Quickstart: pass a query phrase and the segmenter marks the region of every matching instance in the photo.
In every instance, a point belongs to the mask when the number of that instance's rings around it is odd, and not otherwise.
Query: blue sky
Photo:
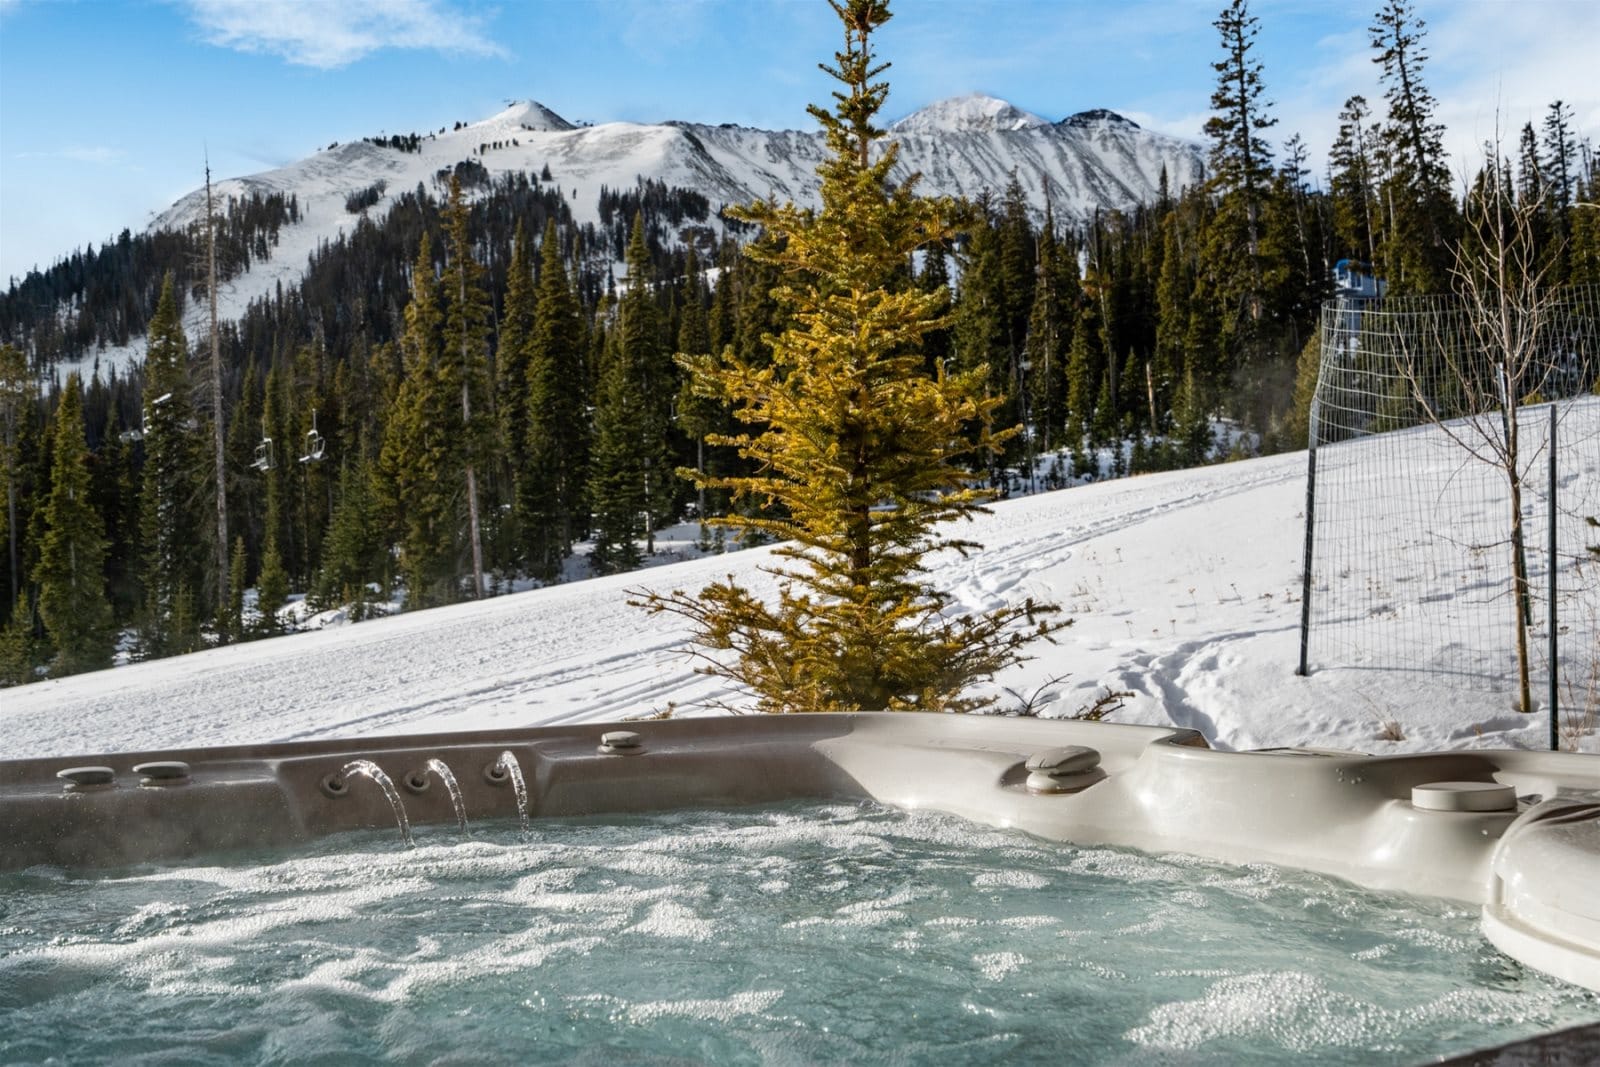
[[[513,98],[535,98],[571,120],[683,120],[810,128],[804,105],[825,99],[831,85],[815,66],[838,46],[837,23],[822,0],[219,0],[0,0],[0,280],[133,227],[199,184],[206,152],[218,177],[252,173],[293,161],[329,143],[381,132],[411,132],[487,117]],[[1109,107],[1157,129],[1197,138],[1207,112],[1218,45],[1212,23],[1224,0],[900,0],[878,43],[891,68],[890,118],[951,95],[982,90],[1051,119],[1092,107]],[[1426,74],[1460,160],[1493,133],[1497,109],[1513,144],[1517,128],[1558,97],[1574,105],[1581,132],[1600,141],[1600,4],[1592,0],[1418,0],[1432,55]],[[1382,98],[1364,30],[1378,1],[1257,0],[1250,7],[1261,23],[1257,51],[1283,139],[1299,130],[1319,162],[1334,134],[1338,109],[1352,92]]]

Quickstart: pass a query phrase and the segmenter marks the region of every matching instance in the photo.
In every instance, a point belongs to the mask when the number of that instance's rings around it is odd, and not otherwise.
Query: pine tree
[[[224,623],[230,642],[238,642],[246,639],[243,610],[248,567],[248,555],[243,535],[235,538],[230,560],[228,592],[229,596]]]
[[[19,515],[22,473],[21,468],[21,435],[37,391],[23,352],[12,344],[0,345],[0,468],[6,480],[6,511],[3,517],[7,536],[7,597],[2,603],[9,611],[22,594]]]
[[[105,523],[106,550],[105,569],[107,594],[116,624],[136,622],[140,611],[139,575],[141,552],[138,540],[140,526],[139,513],[140,480],[133,441],[123,436],[122,425],[112,409],[108,411],[99,449],[91,454],[90,461],[94,507]]]
[[[643,514],[647,505],[639,428],[645,419],[644,402],[620,346],[613,344],[606,354],[596,405],[594,446],[588,492],[594,515],[595,535],[590,564],[596,574],[616,573],[636,568],[641,560],[637,541],[644,532]]]
[[[35,632],[37,615],[27,594],[24,590],[19,597],[8,620],[0,629],[0,687],[26,684],[37,679],[36,668],[40,657]]]
[[[168,273],[149,330],[145,370],[144,427],[145,459],[140,509],[145,603],[141,645],[145,656],[165,656],[199,646],[198,619],[192,604],[184,603],[201,587],[200,570],[204,540],[201,532],[199,470],[202,460],[194,434],[197,424],[191,403],[187,344],[180,321],[173,277]]]
[[[273,440],[273,462],[271,468],[263,472],[264,487],[262,547],[270,537],[279,545],[280,560],[285,543],[292,546],[292,538],[290,474],[295,464],[292,434],[286,411],[288,388],[278,367],[274,366],[268,372],[264,387],[262,436]]]
[[[816,213],[758,203],[742,213],[779,240],[753,252],[783,269],[779,298],[794,314],[795,325],[774,338],[772,366],[759,366],[733,355],[687,361],[699,391],[730,400],[748,431],[728,439],[757,467],[750,476],[706,480],[707,484],[778,502],[785,513],[756,521],[768,532],[789,542],[774,551],[790,562],[775,606],[730,581],[713,584],[696,597],[650,595],[644,605],[688,617],[711,658],[709,671],[752,688],[766,712],[857,709],[966,710],[986,704],[968,688],[1019,658],[1024,644],[1057,628],[1042,617],[1054,609],[1029,602],[975,616],[945,618],[952,599],[919,577],[929,552],[978,547],[941,536],[937,525],[976,514],[989,494],[974,489],[957,460],[998,444],[987,425],[1000,400],[983,395],[986,366],[955,374],[927,374],[919,342],[936,325],[939,300],[906,284],[905,266],[913,249],[949,237],[952,204],[916,198],[913,179],[896,187],[889,180],[898,155],[892,142],[873,161],[873,144],[883,133],[872,124],[888,90],[871,55],[870,35],[890,17],[885,0],[830,0],[845,25],[845,46],[828,72],[843,84],[836,112],[810,108],[826,132],[829,154],[820,167],[823,209]]]
[[[1213,24],[1220,33],[1225,58],[1212,64],[1219,78],[1211,99],[1214,113],[1204,126],[1210,143],[1208,188],[1217,204],[1206,242],[1206,262],[1222,312],[1223,339],[1231,363],[1244,366],[1263,359],[1270,299],[1268,289],[1278,265],[1263,242],[1272,173],[1272,156],[1263,134],[1277,122],[1268,115],[1260,64],[1252,55],[1259,21],[1249,13],[1246,0],[1233,0]]]
[[[1182,219],[1175,210],[1163,220],[1163,257],[1156,289],[1157,317],[1154,354],[1151,370],[1151,387],[1154,392],[1157,424],[1151,428],[1153,433],[1163,432],[1168,428],[1173,400],[1187,368],[1186,342],[1190,316],[1189,302],[1195,283],[1179,240]]]
[[[468,231],[469,211],[462,194],[459,174],[452,177],[446,216],[449,260],[440,287],[448,308],[444,329],[444,348],[439,366],[441,390],[454,384],[459,393],[457,460],[464,483],[467,518],[467,537],[475,599],[485,597],[482,525],[477,470],[486,467],[495,447],[493,411],[487,398],[490,386],[487,359],[488,299],[483,290],[483,268],[474,260]]]
[[[628,281],[618,305],[617,325],[619,346],[642,398],[642,423],[637,427],[640,469],[644,482],[647,550],[654,551],[654,530],[674,519],[673,504],[677,494],[673,445],[672,406],[679,389],[679,373],[672,356],[655,290],[655,282],[641,212],[635,215],[627,252]]]
[[[1106,370],[1105,356],[1102,347],[1104,335],[1098,301],[1088,300],[1082,306],[1073,336],[1067,365],[1066,430],[1071,447],[1080,448],[1088,438],[1094,422],[1095,406],[1100,381]]]
[[[278,612],[287,598],[289,590],[288,576],[283,566],[275,536],[269,532],[263,551],[261,568],[257,580],[257,608],[259,615],[258,625],[262,635],[271,636],[280,633],[283,628]]]
[[[1562,101],[1558,100],[1549,105],[1543,125],[1544,135],[1542,169],[1558,209],[1565,212],[1574,201],[1574,184],[1573,176],[1576,148],[1572,131],[1573,111]]]
[[[1548,203],[1548,213],[1540,221],[1546,233],[1540,234],[1550,252],[1550,284],[1559,285],[1572,283],[1572,254],[1575,241],[1573,214],[1576,190],[1573,173],[1577,153],[1572,132],[1573,113],[1567,105],[1558,99],[1550,105],[1543,124],[1543,154],[1531,143],[1526,152],[1538,165]],[[1529,123],[1528,140],[1533,141],[1532,130]]]
[[[1443,153],[1443,127],[1434,117],[1437,105],[1421,78],[1427,55],[1422,41],[1425,24],[1414,12],[1409,0],[1387,0],[1368,31],[1385,86],[1389,117],[1382,133],[1390,169],[1382,191],[1387,210],[1381,259],[1392,293],[1442,292],[1447,288],[1452,260],[1451,242],[1456,228],[1449,173]]]
[[[1043,453],[1048,453],[1059,438],[1064,425],[1066,369],[1066,351],[1071,342],[1069,294],[1064,292],[1062,258],[1056,238],[1053,215],[1047,210],[1045,225],[1039,239],[1033,305],[1028,320],[1024,365],[1029,391],[1028,403],[1032,426],[1030,431],[1038,436]]]
[[[669,488],[668,410],[677,390],[662,364],[666,349],[662,341],[641,216],[636,216],[629,246],[627,286],[617,306],[616,324],[608,343],[597,399],[589,494],[595,522],[595,546],[590,561],[598,573],[611,573],[636,567],[640,560],[637,538],[652,540],[655,527],[666,517]],[[659,391],[672,388],[663,398]]]
[[[1366,99],[1358,94],[1347,99],[1339,116],[1339,131],[1329,155],[1330,177],[1330,195],[1333,202],[1333,229],[1336,245],[1343,258],[1355,258],[1372,267],[1377,263],[1378,217],[1375,162],[1373,157],[1376,129],[1369,125],[1370,114]]]
[[[1024,384],[1021,364],[1025,355],[1026,335],[1036,287],[1037,265],[1037,246],[1028,215],[1028,203],[1017,176],[1013,171],[1002,201],[1002,213],[998,229],[1003,329],[1005,338],[1005,358],[997,367],[1005,376],[998,384],[998,392],[1003,393],[1007,401],[999,410],[997,420],[1002,426],[1021,422]],[[1024,434],[1015,439],[1021,444]]]
[[[526,368],[524,445],[526,460],[518,501],[524,556],[530,574],[547,582],[557,578],[575,540],[582,536],[588,525],[584,496],[589,447],[584,411],[587,378],[581,312],[563,261],[556,226],[552,218],[544,233],[535,313]]]
[[[692,379],[686,377],[676,399],[676,417],[679,429],[694,443],[694,465],[697,473],[703,476],[708,472],[706,436],[713,434],[726,435],[732,428],[728,421],[726,407],[711,398],[695,393]],[[698,260],[691,243],[686,256],[685,279],[681,298],[682,312],[677,338],[677,358],[708,356],[713,351]],[[709,547],[708,502],[705,484],[700,482],[697,493],[696,515],[700,528],[700,543]]]
[[[424,233],[412,275],[412,298],[405,311],[404,374],[391,411],[379,460],[384,505],[398,531],[400,569],[406,580],[408,608],[420,608],[456,600],[456,504],[461,483],[456,457],[458,447],[459,383],[442,368],[444,340],[439,280],[435,277],[429,237]]]
[[[374,475],[364,458],[344,466],[339,479],[339,501],[329,526],[326,549],[314,588],[316,606],[326,609],[348,604],[353,619],[363,618],[369,594],[368,586],[380,579],[385,548],[382,538],[382,528],[372,490]]]
[[[536,289],[533,266],[532,246],[523,222],[519,220],[514,239],[503,310],[499,317],[495,367],[496,385],[496,412],[500,422],[500,435],[506,446],[508,464],[520,480],[526,464],[526,438],[525,427],[528,411],[527,379],[528,365],[535,326]]]
[[[36,576],[39,586],[39,614],[56,652],[52,671],[59,676],[110,667],[113,642],[112,611],[105,593],[104,560],[105,552],[104,523],[91,501],[91,480],[81,402],[81,383],[76,373],[69,375],[56,413],[51,490],[45,513],[45,529]]]

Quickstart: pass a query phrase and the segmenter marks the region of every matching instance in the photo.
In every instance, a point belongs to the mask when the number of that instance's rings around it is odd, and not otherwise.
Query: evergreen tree
[[[1525,153],[1538,165],[1549,210],[1540,220],[1546,232],[1539,235],[1550,251],[1550,284],[1557,285],[1572,283],[1572,256],[1574,241],[1573,207],[1576,191],[1573,173],[1577,149],[1572,132],[1573,115],[1569,107],[1559,100],[1550,105],[1543,124],[1543,154],[1531,142]],[[1527,131],[1529,142],[1533,141],[1531,123]]]
[[[648,505],[641,428],[647,419],[645,404],[630,363],[619,343],[613,343],[606,353],[596,406],[595,436],[588,491],[596,531],[589,564],[596,574],[611,574],[638,568],[641,558],[637,541],[645,532],[644,512]]]
[[[81,383],[76,373],[69,375],[56,414],[51,492],[45,512],[45,530],[36,577],[39,584],[39,614],[56,652],[52,673],[63,675],[110,667],[113,643],[112,611],[105,594],[104,558],[105,554],[104,524],[91,499],[91,482],[81,403]]]
[[[99,448],[90,455],[93,506],[104,522],[107,546],[105,562],[106,590],[117,625],[137,621],[141,605],[138,576],[141,554],[139,540],[139,508],[140,480],[133,440],[125,435],[113,409],[107,412]]]
[[[642,535],[652,551],[654,529],[668,519],[673,492],[667,481],[672,471],[668,441],[670,405],[677,393],[675,378],[668,371],[641,216],[636,216],[628,251],[628,281],[617,307],[616,323],[602,373],[595,418],[595,442],[590,479],[590,497],[595,519],[595,547],[590,561],[601,574],[637,567],[640,558],[635,540]]]
[[[1084,301],[1073,335],[1067,366],[1066,431],[1072,447],[1081,448],[1089,435],[1094,422],[1095,407],[1100,382],[1106,371],[1106,362],[1102,346],[1104,336],[1098,301]]]
[[[673,361],[655,291],[655,284],[641,213],[636,214],[627,251],[628,281],[618,305],[617,327],[620,350],[641,393],[643,421],[637,428],[646,515],[645,536],[648,550],[654,552],[654,530],[675,518],[673,503],[677,496],[673,445],[672,406],[679,389],[679,373]]]
[[[149,333],[145,370],[144,435],[145,459],[140,509],[145,603],[141,645],[145,656],[165,656],[199,647],[198,617],[192,600],[201,586],[201,553],[205,545],[198,505],[201,498],[199,468],[202,461],[195,435],[197,424],[191,403],[187,344],[179,317],[173,276],[167,275]]]
[[[695,471],[703,477],[708,471],[706,436],[713,434],[726,435],[732,428],[728,421],[726,407],[713,399],[694,392],[692,379],[686,378],[680,388],[676,403],[676,416],[679,429],[693,442]],[[678,359],[709,356],[713,351],[697,255],[691,245],[686,256],[685,281],[681,303],[683,308],[677,339]],[[700,528],[701,545],[710,545],[709,529],[706,524],[709,508],[706,488],[702,480],[697,487],[696,515]]]
[[[6,597],[2,605],[9,611],[23,593],[20,548],[19,506],[22,489],[21,441],[25,423],[35,400],[36,386],[28,370],[26,358],[18,347],[0,344],[0,469],[6,482],[6,508],[4,518],[7,547]]]
[[[405,312],[404,375],[391,411],[380,458],[380,473],[385,507],[398,531],[400,569],[406,579],[408,608],[421,608],[456,599],[455,547],[457,542],[456,506],[461,482],[456,458],[459,445],[459,380],[449,374],[442,357],[444,340],[439,281],[434,274],[429,237],[423,235],[412,277],[412,298]]]
[[[490,386],[487,359],[488,299],[483,290],[483,270],[473,257],[468,229],[469,215],[458,174],[453,176],[446,216],[449,260],[440,287],[448,306],[444,330],[444,348],[439,365],[439,388],[455,385],[459,393],[460,416],[456,423],[460,437],[455,449],[464,484],[467,513],[467,547],[470,555],[474,597],[485,597],[482,525],[477,471],[486,467],[495,447],[493,411],[487,399]]]
[[[956,371],[967,374],[981,367],[985,370],[984,385],[990,396],[1003,398],[1007,409],[994,417],[1008,425],[1017,420],[1004,421],[1016,412],[1009,402],[1014,360],[1011,352],[1001,238],[990,216],[987,199],[980,200],[965,243],[961,284],[953,312],[952,333]],[[1000,482],[1007,459],[1005,445],[997,443],[992,451],[975,453],[970,460],[980,469],[987,469],[992,480]]]
[[[1358,94],[1347,99],[1339,116],[1339,131],[1329,155],[1334,240],[1341,258],[1354,258],[1374,269],[1377,261],[1378,217],[1375,162],[1373,157],[1376,129],[1369,124],[1370,115],[1366,99]]]
[[[1156,424],[1151,431],[1159,434],[1167,429],[1173,400],[1187,367],[1186,345],[1190,316],[1190,299],[1195,283],[1179,240],[1182,221],[1175,210],[1163,220],[1163,257],[1156,289],[1157,317],[1154,354],[1151,370],[1151,386],[1156,394]]]
[[[40,658],[36,636],[36,614],[25,590],[20,596],[8,620],[0,629],[0,688],[25,684],[37,679],[36,667]]]
[[[325,609],[349,604],[353,620],[364,617],[367,602],[370,598],[369,585],[380,580],[385,550],[382,535],[382,526],[372,489],[375,475],[363,458],[344,466],[339,479],[339,500],[329,527],[327,545],[314,590],[316,605]]]
[[[1442,292],[1447,288],[1453,254],[1451,250],[1456,224],[1448,170],[1443,153],[1443,127],[1434,117],[1437,105],[1421,78],[1427,55],[1423,41],[1424,21],[1416,16],[1409,0],[1387,0],[1369,31],[1384,83],[1389,115],[1383,133],[1390,169],[1381,194],[1389,212],[1380,256],[1392,293]]]
[[[1220,305],[1224,344],[1233,365],[1251,364],[1263,358],[1270,311],[1268,288],[1278,264],[1262,243],[1272,174],[1272,156],[1263,134],[1277,122],[1268,115],[1260,64],[1252,55],[1259,21],[1249,13],[1246,0],[1233,0],[1213,24],[1220,33],[1225,58],[1212,64],[1219,78],[1211,99],[1214,113],[1204,127],[1210,142],[1208,187],[1217,205],[1208,236],[1206,263]]]
[[[228,588],[229,596],[224,623],[230,642],[239,642],[246,638],[243,613],[244,595],[248,573],[248,556],[244,536],[237,536],[231,553],[229,573],[230,579]]]
[[[263,551],[261,568],[257,580],[257,609],[259,614],[258,625],[262,635],[271,636],[281,633],[283,628],[278,612],[288,597],[289,587],[288,576],[283,566],[275,536],[269,532]]]
[[[528,367],[535,327],[536,287],[533,266],[532,246],[523,223],[519,220],[514,241],[503,311],[499,318],[495,368],[496,382],[496,412],[500,422],[500,436],[506,446],[508,463],[520,481],[526,465],[526,423],[528,412]]]
[[[1583,284],[1600,285],[1600,188],[1593,177],[1575,184],[1575,204],[1582,205],[1583,210],[1573,210],[1570,214],[1570,239],[1568,255],[1568,284]],[[1600,377],[1595,384],[1600,390]]]
[[[581,310],[569,282],[554,221],[548,222],[543,239],[536,306],[527,362],[524,440],[526,462],[518,500],[524,559],[531,575],[548,582],[557,578],[575,540],[587,532],[587,511],[584,498],[589,446],[584,414],[587,390]]]
[[[929,376],[918,343],[937,323],[939,300],[904,283],[911,251],[949,235],[951,205],[916,198],[913,182],[890,184],[897,153],[892,142],[873,161],[873,144],[883,133],[872,124],[887,92],[871,52],[870,35],[890,17],[885,0],[830,0],[845,25],[845,45],[829,72],[844,85],[836,112],[810,108],[826,132],[829,154],[821,165],[822,211],[758,203],[743,213],[780,240],[754,251],[784,271],[780,298],[794,313],[795,325],[774,339],[773,365],[760,367],[733,355],[688,361],[699,391],[728,398],[749,430],[730,439],[756,467],[755,474],[707,482],[781,504],[786,514],[757,521],[769,532],[789,542],[775,551],[791,563],[775,606],[729,581],[712,585],[694,599],[682,593],[648,598],[648,608],[686,615],[712,655],[732,652],[736,661],[713,660],[710,671],[750,686],[767,712],[851,709],[965,710],[987,703],[968,687],[1019,658],[1023,644],[1056,628],[1040,617],[1053,610],[1030,602],[976,616],[946,618],[951,598],[920,578],[927,554],[946,548],[977,548],[939,535],[937,525],[977,513],[986,497],[956,463],[960,456],[996,446],[988,421],[1000,401],[982,394],[987,368]]]
[[[1046,222],[1039,239],[1034,298],[1027,329],[1024,366],[1029,392],[1030,431],[1038,437],[1043,452],[1048,453],[1059,440],[1064,424],[1066,388],[1066,354],[1072,335],[1068,315],[1071,294],[1064,292],[1062,258],[1056,238],[1053,216],[1047,211]]]
[[[1558,209],[1564,214],[1574,201],[1574,184],[1573,174],[1576,155],[1576,145],[1572,130],[1573,112],[1563,101],[1558,100],[1550,104],[1543,123],[1543,150],[1542,169],[1552,196]]]
[[[262,545],[270,538],[278,545],[282,560],[282,545],[289,544],[292,552],[292,538],[290,474],[295,465],[296,457],[286,410],[288,389],[282,372],[275,366],[269,370],[264,387],[262,437],[272,439],[272,466],[262,473],[265,482]]]
[[[1005,360],[999,365],[1006,377],[999,390],[1008,397],[997,418],[1005,426],[1021,421],[1022,374],[1020,365],[1024,355],[1027,328],[1036,289],[1037,255],[1035,236],[1029,220],[1027,200],[1017,177],[1013,171],[1002,199],[1002,213],[998,228],[1002,311],[1005,339]]]

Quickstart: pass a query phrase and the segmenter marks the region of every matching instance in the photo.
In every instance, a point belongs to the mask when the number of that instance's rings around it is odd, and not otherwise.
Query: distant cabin
[[[1336,263],[1332,272],[1332,277],[1336,298],[1349,298],[1376,299],[1384,296],[1387,288],[1386,281],[1373,277],[1370,264],[1344,258]]]

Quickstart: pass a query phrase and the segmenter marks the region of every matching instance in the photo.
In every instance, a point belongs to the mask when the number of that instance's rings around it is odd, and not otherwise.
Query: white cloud
[[[279,56],[289,63],[323,69],[343,67],[381,49],[425,49],[484,56],[505,56],[506,50],[483,34],[478,20],[434,0],[185,0],[189,12],[209,43],[246,52]]]
[[[1572,108],[1579,136],[1600,137],[1600,81],[1596,77],[1596,43],[1600,41],[1600,7],[1589,0],[1572,4],[1563,0],[1546,0],[1536,3],[1501,4],[1479,3],[1445,7],[1429,15],[1430,64],[1439,72],[1434,92],[1441,102],[1439,117],[1451,131],[1446,147],[1458,158],[1481,159],[1483,142],[1496,136],[1497,124],[1504,154],[1514,156],[1519,128],[1531,120],[1539,128],[1551,102],[1560,99]]]
[[[1559,98],[1573,109],[1576,135],[1600,139],[1600,80],[1595,77],[1594,43],[1600,40],[1600,5],[1590,0],[1532,0],[1516,3],[1481,0],[1447,3],[1431,0],[1417,6],[1426,23],[1424,41],[1428,56],[1423,72],[1424,82],[1439,104],[1434,117],[1446,126],[1445,150],[1458,181],[1482,164],[1484,142],[1499,134],[1504,155],[1514,156],[1518,131],[1529,120],[1539,128],[1549,104]],[[1277,91],[1278,141],[1297,131],[1303,134],[1312,154],[1317,180],[1337,129],[1337,113],[1344,100],[1355,93],[1365,96],[1375,119],[1387,111],[1378,65],[1364,28],[1331,34],[1316,43],[1316,60],[1278,82],[1268,67],[1269,89]]]

